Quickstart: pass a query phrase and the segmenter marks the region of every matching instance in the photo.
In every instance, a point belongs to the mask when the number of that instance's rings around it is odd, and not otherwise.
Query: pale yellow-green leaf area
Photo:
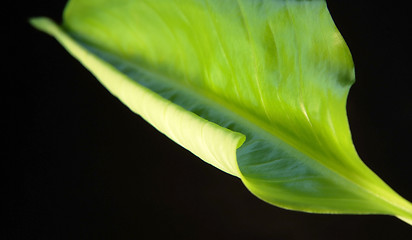
[[[32,20],[32,24],[38,28],[52,35],[76,58],[90,71],[91,71],[108,90],[132,110],[154,126],[158,130],[208,163],[226,172],[235,176],[240,175],[236,159],[236,149],[241,146],[245,138],[242,134],[234,132],[219,126],[196,115],[160,97],[156,94],[137,84],[128,78],[108,64],[91,54],[81,46],[63,31],[55,23],[48,19],[44,18]]]

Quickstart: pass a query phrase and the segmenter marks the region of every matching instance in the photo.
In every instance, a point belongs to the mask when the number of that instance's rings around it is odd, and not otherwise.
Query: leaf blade
[[[255,194],[267,201],[286,208],[312,212],[367,213],[391,214],[395,212],[394,207],[389,204],[387,198],[393,199],[400,205],[408,206],[407,202],[401,199],[361,162],[352,144],[345,109],[347,93],[353,80],[353,66],[350,54],[331,18],[323,1],[308,2],[282,1],[236,1],[238,8],[232,8],[233,0],[217,4],[217,1],[178,1],[174,2],[160,1],[155,7],[144,1],[137,2],[131,9],[141,11],[137,15],[152,22],[150,27],[138,26],[144,30],[139,30],[124,24],[127,20],[121,20],[125,7],[102,9],[99,4],[95,11],[85,10],[79,13],[77,9],[85,9],[81,1],[71,1],[65,13],[65,26],[71,34],[81,34],[83,47],[92,42],[98,49],[90,50],[122,72],[128,72],[131,79],[137,70],[133,70],[134,63],[154,72],[161,72],[166,79],[180,79],[177,85],[159,86],[168,82],[152,83],[134,79],[158,94],[189,111],[222,127],[246,135],[246,141],[237,151],[237,161],[241,174],[236,173]],[[272,36],[277,50],[269,54],[263,46],[268,46],[268,31]],[[190,31],[197,28],[206,29],[211,35],[190,36]],[[129,29],[143,33],[129,36],[119,32]],[[113,52],[124,59],[118,63],[106,52]],[[181,11],[179,16],[167,10],[178,5]],[[202,18],[194,23],[195,27],[187,23],[187,19]],[[132,38],[138,39],[141,43],[136,49],[131,48],[137,44]],[[223,31],[229,31],[228,36],[222,41]],[[278,107],[266,108],[267,101]],[[183,50],[178,47],[184,43],[189,46]],[[286,179],[281,179],[284,173],[292,174]],[[249,28],[248,24],[267,27]],[[124,65],[132,62],[129,71]],[[212,114],[204,105],[217,112]],[[186,9],[180,5],[174,3],[186,3]],[[218,46],[216,51],[206,46]],[[162,79],[156,73],[154,79]],[[239,89],[251,89],[241,93]],[[173,24],[168,23],[163,19],[169,19]],[[154,34],[150,29],[159,29]],[[171,44],[161,39],[166,37]],[[336,201],[338,195],[343,202]],[[260,81],[268,78],[274,81]],[[197,102],[196,106],[191,106],[192,102]],[[277,69],[270,68],[272,63]],[[169,91],[168,87],[178,90]],[[200,66],[206,66],[203,72]],[[274,35],[283,36],[277,39]],[[234,41],[234,47],[229,46]]]

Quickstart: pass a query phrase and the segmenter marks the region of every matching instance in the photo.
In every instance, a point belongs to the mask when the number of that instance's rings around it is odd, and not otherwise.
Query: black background
[[[393,217],[385,216],[318,215],[284,210],[270,205],[254,197],[239,180],[206,164],[158,132],[138,116],[132,113],[100,85],[97,80],[73,58],[52,38],[31,28],[27,22],[28,17],[44,15],[59,21],[66,1],[30,1],[2,9],[5,24],[2,37],[4,42],[2,89],[6,123],[4,127],[5,147],[2,170],[5,177],[3,212],[8,225],[3,226],[2,239],[154,239],[161,237],[172,239],[412,239],[412,227]],[[412,180],[410,155],[412,111],[411,86],[411,46],[407,36],[410,31],[410,17],[405,5],[384,1],[335,1],[328,1],[328,6],[335,21],[351,50],[355,62],[357,81],[351,90],[348,101],[348,115],[354,142],[360,156],[369,167],[406,199],[412,200]]]

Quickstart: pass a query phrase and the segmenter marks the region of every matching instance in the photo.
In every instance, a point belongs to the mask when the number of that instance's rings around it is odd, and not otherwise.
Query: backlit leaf
[[[32,19],[33,26],[54,36],[68,51],[88,68],[110,92],[163,133],[205,161],[230,174],[239,177],[250,191],[263,200],[280,207],[308,212],[326,213],[377,214],[394,215],[412,224],[412,206],[389,187],[362,162],[357,154],[352,142],[345,109],[348,92],[355,79],[352,58],[348,48],[333,22],[325,1],[271,0],[135,0],[71,0],[64,11],[64,21],[61,28],[46,18]]]

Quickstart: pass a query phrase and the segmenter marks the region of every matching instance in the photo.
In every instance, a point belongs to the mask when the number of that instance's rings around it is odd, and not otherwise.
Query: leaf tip
[[[31,17],[33,18],[29,18],[28,22],[35,28],[38,30],[45,32],[50,33],[56,30],[58,27],[54,22],[54,21],[47,17]]]

